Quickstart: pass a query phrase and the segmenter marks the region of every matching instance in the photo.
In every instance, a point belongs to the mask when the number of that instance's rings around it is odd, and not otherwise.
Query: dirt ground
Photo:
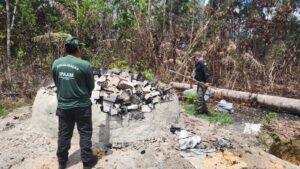
[[[185,113],[181,113],[179,119],[178,127],[185,129],[201,136],[203,142],[208,142],[212,139],[217,138],[223,138],[231,141],[232,148],[202,155],[195,155],[191,153],[181,153],[176,150],[177,140],[177,136],[166,130],[166,136],[159,138],[153,138],[132,143],[127,143],[117,147],[113,144],[113,148],[105,151],[94,144],[94,149],[99,157],[99,161],[95,168],[100,169],[194,169],[264,169],[282,169],[286,168],[291,169],[296,169],[300,167],[287,162],[265,152],[257,140],[256,136],[243,134],[240,126],[230,125],[225,127],[218,124],[214,124],[202,119],[197,119]],[[56,139],[50,138],[43,134],[37,132],[37,130],[31,127],[31,107],[25,107],[17,109],[6,117],[0,120],[0,169],[53,169],[57,168],[57,164],[55,152],[56,150]],[[81,169],[82,167],[78,142],[73,139],[69,157],[68,168],[75,169]]]

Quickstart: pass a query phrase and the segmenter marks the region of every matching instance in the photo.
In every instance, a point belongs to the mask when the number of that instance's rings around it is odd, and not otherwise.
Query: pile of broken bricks
[[[96,85],[94,91],[98,97],[99,94],[99,99],[96,99],[96,103],[100,105],[101,110],[105,113],[107,113],[112,116],[119,115],[124,115],[128,113],[131,113],[135,119],[143,119],[144,117],[143,113],[148,113],[152,111],[157,103],[167,102],[172,100],[172,96],[171,87],[156,80],[150,80],[146,79],[139,73],[132,73],[126,70],[119,70],[115,69],[109,70],[103,69],[94,70]]]

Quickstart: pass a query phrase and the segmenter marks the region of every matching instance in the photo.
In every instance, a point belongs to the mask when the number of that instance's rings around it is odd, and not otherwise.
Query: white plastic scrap
[[[194,148],[197,144],[201,142],[201,137],[197,135],[191,133],[185,130],[181,130],[178,134],[179,142],[179,150],[183,150],[190,149]]]
[[[245,127],[243,133],[246,134],[256,134],[260,131],[261,125],[261,124],[246,123],[245,122]]]
[[[228,102],[225,100],[221,100],[217,105],[217,106],[215,110],[219,112],[229,113],[233,113],[234,109],[233,108],[233,104],[229,102]]]

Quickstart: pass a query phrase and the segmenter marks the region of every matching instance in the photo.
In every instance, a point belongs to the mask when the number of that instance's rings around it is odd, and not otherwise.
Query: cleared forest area
[[[136,71],[146,71],[154,74],[162,80],[186,82],[187,79],[167,73],[166,69],[178,70],[182,74],[189,76],[194,64],[192,57],[193,52],[199,51],[208,56],[208,61],[212,76],[211,82],[218,87],[295,98],[300,98],[299,87],[299,18],[299,3],[293,0],[279,1],[250,1],[246,0],[226,1],[166,0],[162,1],[158,0],[96,1],[85,0],[81,1],[68,1],[9,0],[0,2],[0,9],[1,71],[6,75],[1,77],[1,90],[3,95],[9,91],[22,95],[31,95],[37,90],[36,85],[43,83],[43,78],[47,73],[54,59],[64,55],[63,43],[67,34],[75,35],[82,39],[86,45],[84,49],[84,57],[96,67],[126,68]],[[34,78],[31,74],[35,74]]]

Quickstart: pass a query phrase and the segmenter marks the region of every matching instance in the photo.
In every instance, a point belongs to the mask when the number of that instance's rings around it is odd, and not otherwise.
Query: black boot
[[[83,169],[90,169],[94,167],[97,163],[98,161],[98,157],[95,155],[94,154],[92,161],[88,163],[84,164],[83,165]]]
[[[59,163],[59,165],[58,169],[66,169],[67,168],[67,164],[65,163]]]

